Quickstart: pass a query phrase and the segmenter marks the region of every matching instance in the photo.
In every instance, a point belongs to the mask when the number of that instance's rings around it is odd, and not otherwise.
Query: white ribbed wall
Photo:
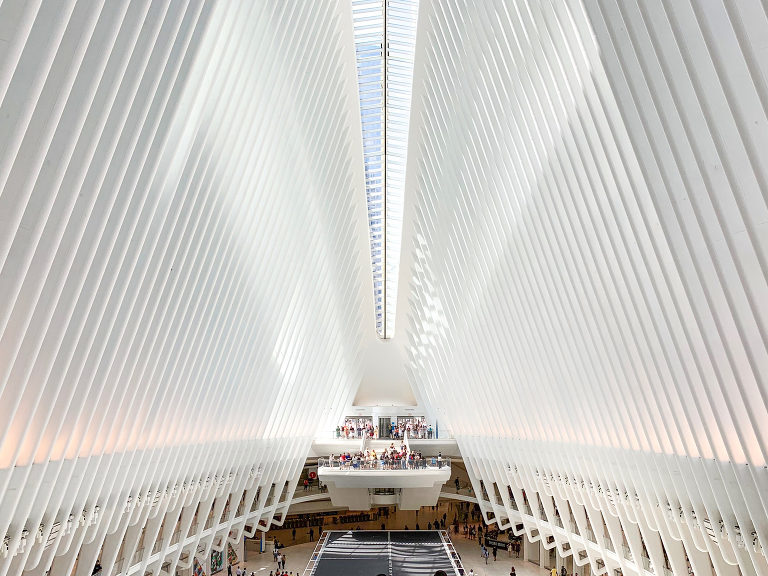
[[[528,534],[598,572],[664,570],[663,543],[674,574],[687,574],[686,553],[695,574],[768,574],[765,551],[768,546],[768,207],[768,16],[760,0],[541,0],[422,1],[416,56],[407,194],[410,223],[403,249],[414,277],[410,292],[412,380],[418,391],[451,426],[479,491],[496,483],[502,498],[483,512],[506,527],[522,523]],[[532,506],[529,513],[523,507],[523,489]]]
[[[360,383],[362,339],[374,336],[361,144],[350,9],[345,2],[204,2],[200,0],[58,1],[3,0],[0,4],[0,532],[0,574],[71,574],[90,574],[97,557],[108,573],[171,573],[201,558],[282,515],[314,434],[334,426]]]
[[[89,574],[97,557],[108,574],[171,573],[282,517],[313,434],[333,428],[360,383],[363,354],[375,337],[351,7],[347,1],[61,0],[0,0],[0,537],[0,574]],[[688,559],[696,575],[768,575],[768,336],[768,10],[761,0],[421,0],[416,53],[405,211],[399,332],[411,352],[409,372],[418,397],[457,438],[478,494],[487,489],[486,519],[517,527],[595,572],[665,573],[665,550],[673,573],[685,576]]]

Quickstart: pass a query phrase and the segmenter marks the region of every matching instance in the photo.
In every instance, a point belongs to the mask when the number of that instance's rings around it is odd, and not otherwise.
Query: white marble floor
[[[468,540],[460,536],[453,539],[454,546],[460,555],[466,572],[473,568],[475,576],[508,576],[513,565],[518,576],[549,576],[549,571],[529,562],[524,561],[523,558],[508,557],[507,552],[499,552],[496,562],[491,555],[486,566],[485,560],[481,557],[480,548],[476,540]]]
[[[276,570],[276,564],[273,559],[271,548],[266,552],[260,555],[256,546],[256,542],[247,542],[246,562],[240,562],[240,567],[246,569],[248,576],[253,572],[258,576],[267,576]],[[315,549],[316,542],[300,544],[283,548],[282,551],[286,557],[286,565],[285,570],[294,575],[302,574],[307,565],[312,552]]]

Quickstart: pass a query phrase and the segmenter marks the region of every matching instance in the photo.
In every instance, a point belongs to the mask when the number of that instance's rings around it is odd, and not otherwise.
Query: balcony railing
[[[377,459],[373,460],[360,459],[342,462],[325,458],[318,459],[318,468],[330,468],[346,470],[432,470],[446,468],[450,468],[450,458],[427,457],[417,460],[408,460],[404,459],[394,460],[381,460]]]

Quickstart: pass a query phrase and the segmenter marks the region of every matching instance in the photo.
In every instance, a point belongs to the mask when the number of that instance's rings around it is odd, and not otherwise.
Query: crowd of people
[[[354,453],[348,452],[342,453],[338,457],[331,453],[329,460],[329,466],[334,467],[360,469],[422,469],[432,465],[442,469],[444,461],[440,452],[437,457],[424,457],[420,451],[409,450],[404,443],[398,449],[393,442],[390,447],[378,452],[374,449],[368,449]]]
[[[371,418],[367,417],[347,418],[342,425],[337,426],[335,432],[336,438],[353,439],[374,438],[387,437],[398,440],[403,439],[407,432],[408,438],[421,439],[431,439],[436,436],[432,425],[428,423],[424,417],[400,418],[390,421],[389,428],[382,430],[382,437],[379,433],[379,427],[374,424]]]
[[[347,418],[342,426],[336,426],[336,438],[352,439],[373,438],[378,437],[378,427],[374,427],[372,420],[369,418]]]
[[[278,571],[270,571],[270,576],[293,576],[293,571],[289,572],[284,570],[285,560],[284,554],[276,554],[275,557],[278,567]],[[248,576],[247,570],[239,568],[233,573],[231,564],[228,567],[228,576],[233,576],[234,573],[237,576]],[[249,576],[256,576],[256,571],[251,571]],[[298,576],[300,572],[296,571],[296,576]]]
[[[397,424],[392,423],[391,434],[393,438],[398,439],[407,433],[409,438],[422,439],[432,439],[434,434],[433,426],[427,423],[425,418],[421,417],[404,419],[399,418]]]

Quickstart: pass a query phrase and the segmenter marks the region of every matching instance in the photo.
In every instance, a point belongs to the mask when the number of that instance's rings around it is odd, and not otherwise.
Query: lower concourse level
[[[508,576],[513,566],[516,574],[524,576],[548,576],[554,566],[559,572],[564,565],[569,576],[575,573],[566,559],[557,558],[555,552],[545,550],[539,542],[530,542],[524,537],[515,537],[483,525],[480,514],[475,505],[441,498],[436,507],[428,506],[418,510],[399,510],[394,507],[383,507],[366,512],[353,512],[342,510],[311,514],[288,515],[284,527],[275,527],[264,535],[263,554],[258,553],[262,545],[261,539],[246,541],[248,574],[251,569],[257,571],[263,567],[274,570],[276,565],[273,555],[275,548],[286,556],[288,571],[301,571],[309,560],[323,531],[425,531],[437,529],[446,521],[448,535],[459,556],[465,575],[472,568],[476,576]],[[589,567],[586,571],[577,570],[578,576],[590,576]],[[489,552],[486,563],[483,546]]]

